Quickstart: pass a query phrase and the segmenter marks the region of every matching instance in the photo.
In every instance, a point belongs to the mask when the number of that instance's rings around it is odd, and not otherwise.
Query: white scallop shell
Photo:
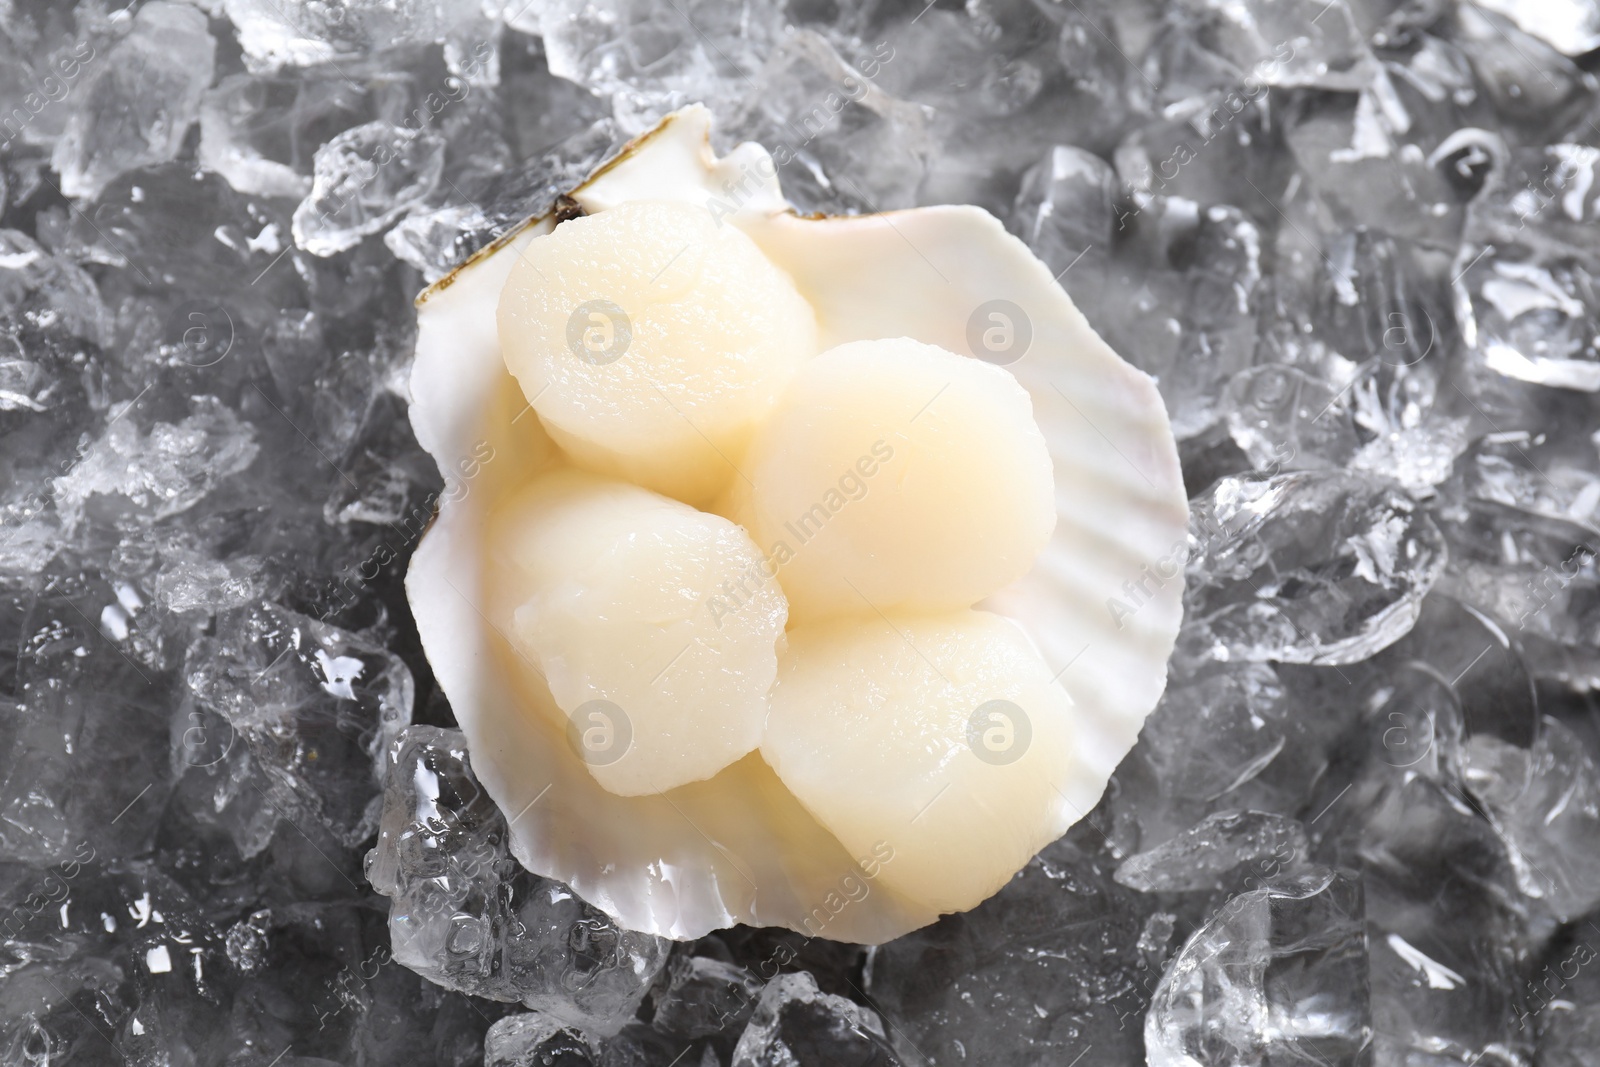
[[[1103,343],[1039,260],[989,213],[972,206],[935,206],[862,217],[800,218],[784,201],[766,150],[748,143],[718,160],[709,147],[710,112],[695,105],[668,116],[570,194],[589,214],[637,197],[703,203],[746,231],[795,282],[817,311],[824,344],[901,335],[968,353],[968,321],[981,304],[1003,298],[1022,308],[1032,329],[1031,346],[1009,368],[1028,391],[1053,456],[1060,518],[1052,541],[1028,576],[981,605],[1024,622],[1074,700],[1084,771],[1061,784],[1063,803],[1054,814],[1062,833],[1094,806],[1160,695],[1179,623],[1187,507],[1174,439],[1156,387]],[[438,515],[415,553],[405,582],[424,648],[468,740],[474,770],[510,820],[514,853],[529,870],[564,882],[629,928],[686,940],[737,923],[807,929],[837,940],[878,944],[934,920],[931,910],[874,884],[863,899],[850,900],[841,885],[859,887],[859,867],[753,753],[713,778],[656,796],[620,797],[601,789],[548,716],[527,710],[550,699],[529,687],[498,624],[506,579],[487,572],[481,546],[486,518],[495,502],[551,460],[553,448],[501,360],[495,312],[500,290],[520,250],[555,224],[544,216],[485,250],[419,296],[417,356],[411,380],[411,419],[418,441],[436,459],[447,482]]]

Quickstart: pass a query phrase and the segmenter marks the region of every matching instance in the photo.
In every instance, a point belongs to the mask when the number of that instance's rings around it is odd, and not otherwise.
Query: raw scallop
[[[729,522],[633,485],[573,470],[559,470],[536,481],[504,504],[489,533],[491,548],[520,582],[508,637],[529,668],[543,674],[558,707],[569,717],[568,741],[603,787],[624,796],[654,793],[710,777],[756,747],[767,711],[767,693],[776,673],[776,643],[784,632],[786,601],[745,532]]]
[[[580,464],[697,505],[706,503],[732,479],[753,428],[769,410],[799,364],[817,352],[815,315],[788,279],[738,227],[717,223],[708,211],[675,202],[635,201],[592,216],[571,219],[528,246],[512,269],[497,310],[505,362],[552,436]]]
[[[967,610],[940,614],[821,622],[792,628],[781,660],[761,755],[806,808],[856,856],[893,854],[877,874],[885,885],[940,912],[965,911],[989,896],[1074,820],[1062,790],[1071,776],[1086,773],[1074,758],[1071,731],[1072,702],[1017,624],[991,613]]]
[[[887,611],[952,610],[967,607],[1026,574],[1054,530],[1057,517],[1051,459],[1027,394],[1007,370],[906,338],[840,344],[804,366],[753,443],[728,509],[777,565],[796,619]]]

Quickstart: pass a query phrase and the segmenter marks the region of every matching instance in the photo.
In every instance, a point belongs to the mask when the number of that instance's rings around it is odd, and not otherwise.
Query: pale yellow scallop
[[[1008,619],[982,611],[965,610],[934,615],[832,620],[793,627],[782,653],[761,752],[790,792],[854,855],[893,854],[878,875],[885,885],[942,913],[965,910],[984,900],[1077,818],[1057,787],[1079,773],[1070,730],[1071,702],[1022,630]]]
[[[543,674],[558,707],[569,716],[568,742],[604,788],[626,797],[654,793],[710,777],[758,746],[786,617],[785,599],[744,530],[727,521],[634,485],[575,470],[561,470],[537,480],[502,506],[489,533],[492,549],[523,584],[506,598],[515,606],[507,635],[529,668]]]
[[[1056,512],[1051,460],[1026,391],[1002,368],[905,338],[844,343],[805,364],[752,444],[742,470],[721,505],[776,562],[795,620],[883,611],[950,610],[969,606],[1026,574],[1054,531]]]
[[[570,220],[530,242],[511,271],[498,305],[498,332],[506,364],[557,443],[584,467],[623,478],[697,506],[707,504],[732,478],[753,430],[769,411],[800,363],[817,352],[815,314],[783,272],[771,263],[739,228],[716,222],[707,210],[682,203],[636,201]]]

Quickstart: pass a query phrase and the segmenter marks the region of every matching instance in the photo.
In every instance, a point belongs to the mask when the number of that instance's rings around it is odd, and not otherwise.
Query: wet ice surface
[[[1600,8],[1593,0],[950,3],[350,2],[84,3],[9,6],[0,51],[0,1056],[4,1064],[449,1065],[1225,1064],[1584,1065],[1600,1036],[1600,572],[1600,261],[1596,261]],[[1117,350],[1157,378],[1177,429],[1193,504],[1191,544],[1124,589],[1123,611],[1184,565],[1188,608],[1166,695],[1096,811],[984,905],[872,950],[742,927],[679,946],[627,931],[508,855],[504,817],[482,793],[417,643],[399,583],[441,487],[404,421],[414,292],[552,198],[667,109],[698,98],[714,107],[723,139],[758,138],[780,155],[784,185],[801,208],[851,212],[957,200],[987,206],[1036,251]]]

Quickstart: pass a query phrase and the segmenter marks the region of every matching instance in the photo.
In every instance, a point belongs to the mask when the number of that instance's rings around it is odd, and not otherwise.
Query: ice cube
[[[1546,716],[1538,739],[1526,749],[1489,735],[1476,735],[1466,742],[1465,783],[1485,808],[1504,841],[1523,894],[1543,902],[1559,921],[1571,921],[1600,905],[1600,775],[1580,739],[1560,721]]]
[[[591,1067],[599,1062],[599,1048],[593,1039],[547,1015],[537,1012],[507,1016],[496,1021],[485,1036],[483,1054],[484,1067]]]
[[[341,130],[372,119],[367,94],[351,81],[337,75],[305,78],[240,73],[229,75],[206,92],[200,108],[200,164],[223,175],[237,191],[267,196],[301,199],[311,190],[313,157],[328,131]]]
[[[92,278],[69,259],[53,256],[24,232],[0,229],[0,311],[7,319],[20,318],[36,328],[59,324],[67,335],[108,348],[113,342],[114,318],[104,304]],[[0,401],[0,407],[12,404],[34,408],[19,396],[9,401]]]
[[[1600,1040],[1600,979],[1593,964],[1597,954],[1596,939],[1585,922],[1553,940],[1544,953],[1542,963],[1526,984],[1527,1006],[1519,1020],[1538,1033],[1537,1062],[1545,1067],[1583,1067]]]
[[[477,0],[429,0],[401,5],[374,0],[329,4],[313,0],[223,0],[223,9],[236,28],[247,65],[252,72],[268,72],[285,65],[305,66],[361,59],[385,49],[440,42],[481,22],[483,9]]]
[[[1174,680],[1153,714],[1153,723],[1142,743],[1166,792],[1190,802],[1217,799],[1254,778],[1284,747],[1292,714],[1284,688],[1271,667],[1264,664],[1248,664],[1193,680]]]
[[[1583,442],[1564,435],[1507,434],[1491,434],[1457,464],[1455,476],[1445,487],[1441,526],[1451,545],[1451,560],[1440,587],[1494,619],[1516,638],[1535,675],[1582,690],[1600,684],[1600,661],[1594,637],[1600,624],[1600,589],[1595,528],[1588,501],[1594,463],[1576,449]]]
[[[23,232],[0,229],[0,437],[14,443],[5,446],[7,473],[0,491],[0,570],[22,576],[39,574],[63,543],[50,501],[52,493],[48,481],[81,458],[82,433],[98,426],[102,419],[92,409],[105,363],[100,350],[113,344],[113,318],[88,274],[69,260],[53,256]]]
[[[1273,201],[1267,201],[1255,190],[1273,190],[1287,180],[1284,155],[1271,151],[1273,118],[1260,91],[1254,98],[1240,99],[1237,112],[1224,104],[1213,110],[1182,111],[1139,124],[1122,135],[1111,156],[1120,179],[1131,195],[1131,203],[1119,204],[1116,229],[1117,239],[1141,238],[1159,253],[1199,220],[1196,212],[1215,207],[1232,207],[1244,211],[1258,228],[1276,228],[1280,221]]]
[[[190,124],[198,117],[201,95],[212,80],[216,47],[203,14],[187,4],[153,0],[139,8],[129,34],[110,48],[89,75],[91,79],[52,154],[52,164],[61,175],[61,189],[67,196],[93,198],[111,180],[130,169],[175,160]]]
[[[1318,1064],[1360,1062],[1372,1036],[1361,881],[1347,874],[1323,869],[1283,877],[1233,898],[1194,933],[1169,966],[1156,991],[1145,1025],[1146,1056],[1149,1067],[1192,1067],[1196,1064],[1259,1065],[1295,1063]]]
[[[235,359],[226,359],[230,334],[238,348],[247,349],[269,320],[287,308],[307,308],[306,283],[297,273],[297,253],[291,247],[289,218],[277,205],[237,194],[220,175],[198,169],[191,163],[173,163],[129,172],[110,182],[99,196],[92,214],[73,212],[59,239],[64,253],[79,261],[120,268],[103,273],[100,284],[108,304],[121,304],[122,328],[131,331],[142,313],[155,321],[140,324],[125,356],[133,364],[141,355],[162,366],[188,365],[195,371],[189,393],[217,392],[219,376],[243,377]],[[340,281],[348,288],[355,282],[347,268]]]
[[[291,819],[289,834],[316,834],[330,845],[336,844],[319,824],[299,818],[299,810],[282,802],[282,786],[264,772],[235,728],[222,716],[199,705],[192,696],[175,707],[169,729],[171,760],[177,780],[170,806],[178,816],[193,823],[198,834],[228,840],[243,860],[254,859],[270,847],[282,819]],[[343,876],[344,868],[329,857],[329,869]]]
[[[443,172],[445,142],[437,133],[376,121],[344,131],[316,151],[311,191],[294,212],[293,229],[296,245],[318,256],[330,256],[355,246],[363,237],[380,232],[435,189]]]
[[[61,134],[72,109],[64,103],[86,74],[86,64],[98,57],[95,42],[77,39],[68,46],[64,33],[61,40],[27,42],[26,19],[14,18],[7,34],[0,37],[0,115],[0,145],[51,146]]]
[[[1502,844],[1488,823],[1459,797],[1457,789],[1377,760],[1329,810],[1319,829],[1343,838],[1334,851],[1361,869],[1365,887],[1375,1060],[1398,1063],[1443,1048],[1465,1061],[1500,1048],[1512,1057],[1528,1055],[1533,1032],[1519,1021],[1519,974],[1529,941],[1528,915]]]
[[[1586,236],[1599,213],[1593,184],[1600,169],[1600,149],[1578,144],[1560,144],[1513,154],[1490,181],[1470,211],[1468,228],[1453,271],[1456,311],[1464,343],[1496,372],[1522,381],[1590,392],[1600,391],[1600,350],[1593,340],[1600,315],[1592,295],[1600,262]]]
[[[1510,633],[1489,616],[1436,590],[1425,600],[1421,616],[1410,634],[1372,660],[1360,699],[1366,705],[1373,744],[1368,756],[1387,766],[1450,784],[1458,779],[1463,762],[1462,744],[1469,736],[1481,735],[1525,747],[1533,742],[1540,722],[1534,680]]]
[[[1314,201],[1303,208],[1320,216],[1320,225],[1298,222],[1280,232],[1280,241],[1304,256],[1322,258],[1318,230],[1333,230],[1335,220],[1431,245],[1454,246],[1462,223],[1461,195],[1429,157],[1429,150],[1417,143],[1424,131],[1412,128],[1410,114],[1386,113],[1370,94],[1357,98],[1330,94],[1304,110],[1283,134],[1298,170],[1283,186],[1259,185],[1259,195],[1251,200],[1271,211],[1294,209],[1284,204],[1294,186]],[[1382,304],[1367,311],[1389,311]]]
[[[117,603],[115,592],[98,574],[50,573],[47,593],[0,599],[0,629],[23,654],[6,665],[6,689],[0,697],[0,736],[12,758],[0,774],[0,858],[45,866],[89,855],[106,859],[136,855],[148,848],[168,785],[163,713],[156,711],[158,671],[138,659],[132,633],[117,639],[100,622],[105,609]],[[87,775],[85,766],[116,768],[114,773]],[[142,628],[148,617],[142,614],[135,624]]]
[[[243,607],[259,599],[266,589],[261,577],[264,563],[258,558],[246,555],[226,560],[206,559],[191,555],[186,558],[174,559],[164,565],[154,581],[154,592],[157,602],[167,610],[180,613],[200,611],[215,613]]]
[[[918,196],[921,203],[973,202],[1004,218],[1021,172],[1039,158],[1041,145],[1055,144],[1104,149],[1119,118],[1145,98],[1127,59],[1117,54],[1114,28],[1102,17],[1100,22],[1114,37],[1090,29],[1087,18],[1071,8],[1013,4],[1008,1],[922,11],[891,33],[863,33],[850,39],[830,36],[849,65],[832,87],[866,104],[868,95],[884,94],[903,102],[907,132],[924,125],[931,140],[917,169],[925,175]],[[846,131],[855,116],[833,105],[825,85],[796,95],[781,109],[814,116],[838,109]]]
[[[811,30],[794,30],[782,37],[759,72],[740,87],[742,100],[722,135],[732,140],[757,140],[770,150],[786,195],[802,210],[825,210],[840,214],[912,206],[935,148],[927,108],[894,97],[874,81],[871,73],[884,65],[883,52],[847,58],[821,34]]]
[[[397,258],[416,268],[428,284],[436,281],[465,258],[458,243],[463,237],[490,227],[492,223],[482,210],[474,205],[450,205],[434,211],[413,214],[402,220],[385,235],[385,244]]]
[[[1189,892],[1214,889],[1227,884],[1233,874],[1248,865],[1254,870],[1265,861],[1273,872],[1302,863],[1309,852],[1305,832],[1296,820],[1261,812],[1216,812],[1174,838],[1150,850],[1129,857],[1115,870],[1116,881],[1144,892]]]
[[[1043,261],[1086,314],[1099,315],[1107,280],[1107,269],[1113,249],[1116,209],[1120,188],[1115,170],[1105,160],[1080,148],[1057,145],[1025,174],[1012,211],[1013,227]]]
[[[1457,491],[1472,501],[1503,506],[1533,515],[1580,524],[1600,531],[1600,462],[1595,441],[1578,434],[1525,431],[1490,434],[1478,440],[1456,468]]]
[[[1514,22],[1477,4],[1460,5],[1455,14],[1453,39],[1468,59],[1486,98],[1516,141],[1546,142],[1572,139],[1556,136],[1555,131],[1571,128],[1586,129],[1585,113],[1592,105],[1592,76],[1543,41],[1522,31]],[[1583,142],[1585,134],[1581,131],[1576,139]]]
[[[474,253],[528,219],[548,213],[557,197],[580,182],[624,141],[618,127],[608,119],[585,124],[557,143],[543,145],[538,159],[527,166],[511,169],[490,180],[474,204],[448,204],[434,211],[416,210],[385,235],[385,244],[398,257],[420,270],[427,279],[436,280]]]
[[[247,748],[270,784],[260,794],[267,807],[290,821],[316,820],[348,847],[356,847],[376,829],[381,801],[377,779],[388,744],[411,718],[414,685],[409,671],[399,659],[368,636],[355,634],[268,603],[238,609],[218,617],[213,635],[200,637],[189,649],[184,669],[186,683],[204,708],[221,715]]]
[[[374,888],[391,898],[390,927],[396,959],[435,983],[476,996],[525,1005],[562,1023],[599,1035],[615,1034],[630,1019],[667,959],[669,941],[623,930],[560,884],[528,873],[510,854],[504,817],[473,776],[460,732],[413,725],[404,731],[389,751],[382,821],[377,846],[368,854],[367,871]]]
[[[663,8],[642,0],[542,0],[529,6],[507,3],[508,24],[543,38],[550,72],[612,100],[614,117],[629,134],[641,132],[667,111],[690,101],[704,102],[723,114],[750,87],[752,76],[783,30],[779,5],[762,0],[725,3],[714,0],[685,0],[676,8]]]
[[[1354,91],[1365,88],[1376,66],[1346,0],[1184,0],[1179,7],[1199,22],[1192,31],[1242,76],[1250,76],[1269,86],[1309,86],[1321,89]]]
[[[252,427],[214,397],[196,397],[192,402],[193,414],[175,423],[155,422],[146,433],[140,431],[137,419],[126,406],[111,418],[103,437],[87,450],[77,464],[54,482],[56,508],[69,530],[91,514],[111,518],[125,514],[153,521],[191,509],[224,479],[247,468],[259,452]]]
[[[1228,383],[1227,421],[1230,435],[1258,470],[1340,468],[1347,465],[1361,443],[1350,415],[1350,388],[1338,388],[1307,372],[1279,364],[1265,364],[1243,370]]]
[[[761,981],[749,970],[717,959],[694,955],[675,955],[667,966],[665,987],[654,994],[653,1026],[665,1034],[690,1039],[705,1037],[739,1028],[748,1018],[762,987]]]
[[[1406,634],[1445,562],[1444,539],[1430,517],[1394,485],[1373,477],[1332,471],[1225,477],[1192,504],[1185,647],[1221,661],[1247,660],[1340,665],[1365,659]]]
[[[1245,371],[1230,384],[1229,426],[1235,440],[1261,469],[1349,467],[1393,478],[1418,498],[1430,495],[1469,440],[1469,420],[1450,413],[1455,392],[1440,397],[1448,318],[1432,286],[1420,281],[1409,247],[1386,235],[1362,228],[1326,237],[1310,271],[1279,270],[1264,313],[1263,353],[1295,366],[1264,364]]]
[[[769,982],[762,992],[749,1023],[734,1050],[731,1067],[767,1067],[781,1063],[801,1067],[835,1067],[846,1064],[862,1067],[899,1067],[899,1061],[885,1039],[882,1025],[875,1013],[843,997],[820,992],[813,976],[803,972],[780,975]]]
[[[1255,293],[1261,277],[1260,233],[1256,225],[1234,207],[1205,207],[1178,197],[1146,197],[1147,206],[1135,215],[1122,214],[1118,222],[1134,228],[1131,238],[1123,242],[1107,283],[1107,298],[1086,310],[1091,322],[1127,360],[1158,379],[1175,433],[1181,439],[1195,437],[1219,421],[1224,413],[1222,392],[1230,378],[1250,364],[1256,345]]]

